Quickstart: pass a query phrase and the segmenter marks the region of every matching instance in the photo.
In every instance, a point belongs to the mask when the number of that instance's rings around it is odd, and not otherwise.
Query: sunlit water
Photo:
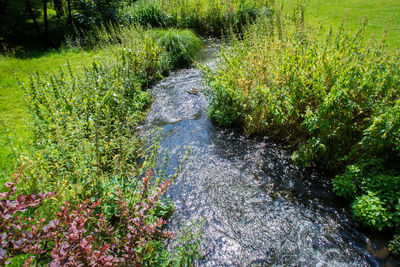
[[[326,184],[327,178],[316,172],[303,170],[292,163],[289,152],[279,145],[265,138],[246,138],[236,131],[221,129],[213,125],[207,115],[207,100],[201,92],[204,88],[201,83],[200,71],[194,68],[175,72],[151,89],[155,100],[146,119],[145,130],[161,128],[161,151],[170,155],[169,164],[171,173],[184,159],[188,148],[191,147],[191,153],[182,173],[168,194],[175,204],[176,209],[167,227],[177,231],[184,223],[196,220],[206,219],[201,249],[202,258],[197,263],[202,266],[337,266],[378,266],[388,262],[392,265],[397,263],[385,256],[380,258],[372,256],[374,245],[364,234],[360,232],[342,203],[330,193],[330,186]],[[215,65],[215,61],[211,60],[206,64]]]

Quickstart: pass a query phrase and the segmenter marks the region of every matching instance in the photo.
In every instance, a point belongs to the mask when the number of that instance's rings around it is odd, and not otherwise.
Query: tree
[[[73,25],[72,20],[72,13],[71,0],[68,0],[68,18],[69,24],[72,26]]]
[[[47,5],[47,1],[49,0],[42,0],[43,4],[43,9],[44,25],[44,39],[47,44],[48,41],[48,20]]]
[[[34,14],[32,6],[30,0],[26,0],[26,8],[33,22],[38,35],[39,37],[41,34],[40,29],[37,22],[35,14]]]
[[[62,0],[53,0],[54,8],[56,12],[58,17],[60,18],[64,16],[64,13],[63,4]]]

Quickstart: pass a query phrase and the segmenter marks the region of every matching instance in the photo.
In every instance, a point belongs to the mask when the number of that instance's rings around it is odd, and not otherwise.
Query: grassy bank
[[[246,24],[253,22],[259,16],[269,11],[273,1],[269,0],[254,1],[244,0],[231,0],[227,1],[223,0],[212,1],[208,0],[186,0],[188,1],[176,0],[169,1],[163,0],[140,0],[135,4],[127,7],[121,10],[119,20],[123,23],[138,23],[143,26],[187,28],[192,29],[203,36],[220,36],[231,31],[237,32],[241,32]]]
[[[330,25],[335,28],[339,26],[344,21],[347,29],[356,30],[362,18],[368,18],[368,24],[365,31],[367,37],[375,37],[379,38],[387,29],[387,44],[392,48],[400,48],[400,17],[400,2],[396,0],[311,0],[307,1],[285,0],[280,0],[275,3],[283,6],[284,10],[291,12],[298,2],[305,3],[305,20],[309,22],[318,22],[325,25]]]
[[[249,27],[243,38],[233,38],[229,45],[221,49],[221,60],[216,70],[204,69],[205,79],[209,87],[210,116],[220,125],[240,128],[247,134],[261,134],[286,142],[298,150],[291,156],[295,162],[308,166],[315,164],[331,171],[333,180],[333,189],[337,194],[351,200],[355,219],[365,227],[378,231],[394,232],[400,228],[400,123],[400,77],[400,60],[398,52],[388,48],[384,43],[368,39],[362,24],[357,31],[345,28],[330,30],[328,25],[302,23],[301,13],[288,17],[276,13],[266,18],[260,19],[256,25]],[[399,241],[392,243],[398,247]]]
[[[48,73],[34,73],[25,78],[25,72],[21,69],[26,107],[21,112],[29,122],[28,126],[21,123],[20,129],[29,129],[29,145],[20,159],[24,166],[23,172],[7,184],[2,198],[13,206],[18,192],[16,211],[25,212],[24,204],[33,207],[22,217],[13,217],[15,209],[2,210],[8,217],[1,221],[8,245],[25,238],[21,243],[5,247],[8,253],[0,255],[0,264],[11,258],[18,263],[27,259],[13,256],[29,253],[35,255],[35,263],[42,264],[67,261],[117,265],[119,263],[149,265],[157,265],[167,262],[174,264],[183,260],[189,265],[193,258],[192,249],[198,248],[191,240],[188,244],[193,248],[181,249],[172,254],[164,248],[162,241],[173,236],[161,228],[173,208],[170,202],[162,196],[176,176],[165,177],[155,169],[157,158],[157,141],[139,137],[134,130],[142,121],[151,102],[151,94],[146,89],[174,68],[190,65],[202,48],[202,41],[190,30],[175,30],[151,31],[132,26],[124,29],[117,28],[111,32],[100,34],[96,40],[100,50],[90,52],[67,52],[63,55],[51,54],[34,62],[40,65],[42,71],[49,69]],[[73,61],[58,68],[50,69],[52,65],[69,57]],[[47,229],[22,238],[29,227]],[[10,59],[8,66],[18,67],[27,60]],[[38,218],[56,223],[58,227],[45,224]],[[74,228],[77,213],[81,229]],[[65,258],[65,244],[71,241],[67,248],[69,257]],[[96,224],[102,231],[90,232]],[[84,256],[80,251],[82,246],[87,246]],[[80,236],[76,242],[72,239],[78,232]],[[98,257],[99,250],[108,257]],[[42,196],[41,192],[56,192]],[[30,243],[39,244],[34,248]],[[113,233],[109,236],[105,232]]]
[[[29,115],[23,98],[24,93],[19,84],[28,82],[31,74],[36,72],[41,73],[46,73],[50,75],[58,72],[60,68],[66,70],[68,62],[75,70],[81,69],[94,60],[101,58],[101,51],[85,51],[81,50],[75,51],[70,50],[68,51],[57,51],[33,54],[27,58],[20,58],[0,56],[0,118],[1,122],[0,147],[0,176],[3,178],[11,173],[9,172],[15,171],[16,163],[11,147],[20,150],[20,147],[25,145],[32,135],[29,127],[25,124],[29,123]],[[8,144],[10,140],[13,144]]]

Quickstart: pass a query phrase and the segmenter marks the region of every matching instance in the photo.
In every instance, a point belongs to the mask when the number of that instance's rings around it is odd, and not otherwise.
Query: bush
[[[150,184],[152,176],[150,172],[139,184],[139,197],[133,202],[126,200],[124,194],[118,189],[114,192],[116,199],[118,220],[112,225],[101,212],[103,203],[100,198],[94,202],[87,200],[73,207],[69,202],[65,203],[57,214],[57,218],[46,223],[44,219],[38,220],[33,219],[25,214],[28,208],[37,208],[44,200],[55,196],[54,193],[34,195],[17,194],[17,185],[23,173],[19,173],[12,178],[6,185],[9,191],[0,194],[1,201],[0,212],[0,226],[1,236],[0,263],[5,264],[14,256],[27,254],[26,264],[31,264],[34,260],[40,264],[45,264],[48,258],[51,265],[84,265],[99,266],[146,265],[150,261],[156,263],[158,254],[162,254],[164,259],[173,264],[182,260],[190,263],[198,246],[198,239],[194,237],[191,241],[196,243],[183,251],[177,250],[177,255],[167,252],[160,242],[165,239],[173,237],[172,233],[161,228],[167,222],[156,214],[156,210],[162,196],[171,183],[173,178],[157,185]],[[187,233],[183,233],[182,237],[186,239]],[[163,264],[159,260],[156,264]],[[40,216],[36,212],[35,217]]]
[[[395,205],[397,204],[400,190],[400,176],[395,176],[384,174],[378,174],[373,176],[367,175],[362,179],[361,186],[363,192],[373,192],[389,207],[394,210]]]
[[[160,46],[166,50],[170,57],[173,67],[184,67],[188,66],[194,62],[202,48],[203,44],[201,40],[193,31],[187,30],[167,29],[169,30],[154,30],[153,33],[157,42]]]
[[[90,29],[96,25],[107,23],[117,22],[118,17],[118,10],[124,5],[124,1],[116,0],[98,0],[94,1],[80,0],[75,0],[74,7],[77,11],[74,15],[74,19],[77,26],[83,28]]]
[[[394,239],[390,242],[389,247],[389,248],[394,254],[399,255],[400,255],[400,235],[398,234],[399,235],[395,235]]]
[[[159,44],[154,34],[135,27],[125,29],[111,28],[107,32],[100,27],[98,32],[86,40],[90,42],[98,41],[106,58],[80,70],[69,66],[67,74],[60,70],[58,74],[48,77],[37,74],[31,76],[30,83],[24,85],[26,100],[31,112],[33,137],[32,148],[24,157],[25,173],[20,186],[21,195],[31,195],[39,192],[58,191],[58,197],[12,219],[25,226],[26,231],[35,230],[40,235],[29,235],[33,240],[23,240],[23,244],[36,244],[35,250],[28,247],[25,251],[9,249],[3,259],[18,255],[11,260],[17,264],[25,260],[30,263],[46,264],[51,261],[55,264],[113,265],[159,265],[166,261],[173,263],[181,260],[191,262],[197,253],[197,246],[188,246],[183,253],[179,250],[174,253],[166,250],[163,240],[170,235],[161,228],[173,210],[173,204],[166,198],[160,199],[166,189],[177,176],[179,169],[174,175],[167,177],[163,173],[144,176],[154,170],[157,160],[158,140],[137,135],[137,127],[142,121],[151,102],[151,95],[146,90],[152,83],[162,78],[172,67],[170,58],[172,54]],[[33,212],[39,221],[30,219]],[[36,255],[34,261],[30,255]]]
[[[387,212],[382,201],[372,192],[368,192],[368,194],[360,197],[357,197],[352,206],[353,210],[354,218],[359,221],[365,226],[374,230],[382,231],[384,229],[388,226],[388,222],[389,220]]]
[[[318,161],[334,169],[354,160],[360,154],[367,154],[395,156],[399,131],[396,125],[396,113],[387,112],[386,108],[396,108],[400,80],[397,55],[383,52],[384,45],[366,44],[363,38],[363,28],[353,36],[342,29],[337,33],[326,33],[325,29],[308,28],[289,21],[279,22],[285,25],[278,24],[276,15],[272,24],[270,19],[259,22],[257,26],[251,27],[241,43],[235,39],[229,48],[222,48],[221,61],[216,71],[205,70],[205,79],[212,89],[210,97],[210,114],[217,123],[230,126],[239,125],[247,134],[264,134],[293,143],[303,143],[299,150],[300,158],[310,161]],[[382,121],[385,115],[390,125],[380,127],[381,137],[373,137],[371,129],[376,127],[376,121]],[[364,144],[367,138],[376,140]],[[373,146],[374,142],[382,145]]]
[[[357,195],[357,185],[359,184],[361,177],[361,171],[359,167],[354,165],[349,165],[351,166],[347,166],[346,171],[343,175],[338,175],[334,178],[332,182],[333,184],[333,191],[338,195],[347,198],[351,200],[355,198]]]
[[[172,1],[160,0],[159,3],[172,19],[172,21],[177,28],[188,28],[196,30],[199,33],[204,36],[219,36],[230,31],[241,32],[245,24],[253,22],[257,16],[261,15],[261,9],[265,7],[269,8],[273,1],[267,0],[260,1],[236,0],[225,1],[221,0],[216,1],[202,0],[198,1],[192,0],[187,1],[175,0]]]
[[[0,193],[1,204],[0,207],[0,241],[1,245],[0,252],[0,264],[8,263],[9,258],[22,253],[44,253],[45,239],[47,237],[47,233],[43,230],[44,220],[37,219],[33,219],[30,217],[24,218],[20,216],[20,213],[36,207],[41,204],[43,200],[54,197],[57,194],[53,193],[30,195],[17,194],[17,185],[21,178],[22,172],[13,176],[9,182],[6,183],[6,187],[8,191]],[[39,216],[36,212],[36,218]]]
[[[142,0],[138,1],[132,5],[127,5],[119,10],[119,23],[123,25],[130,24],[138,24],[143,26],[160,27],[164,27],[172,24],[172,19],[162,8],[159,2],[154,1],[150,0]]]
[[[27,163],[26,171],[34,182],[27,181],[26,185],[32,193],[41,191],[41,186],[53,190],[63,188],[61,198],[68,201],[76,197],[84,199],[101,189],[101,182],[116,177],[120,179],[139,175],[152,164],[143,160],[149,151],[144,149],[146,141],[135,136],[135,127],[143,120],[146,110],[151,102],[151,95],[144,90],[152,82],[161,78],[165,67],[165,58],[169,56],[149,35],[137,40],[131,40],[134,45],[127,48],[121,48],[114,51],[117,55],[115,59],[109,58],[109,62],[96,63],[77,74],[70,68],[69,74],[61,72],[53,77],[32,76],[30,84],[25,86],[27,102],[33,116],[34,135],[33,152]]]

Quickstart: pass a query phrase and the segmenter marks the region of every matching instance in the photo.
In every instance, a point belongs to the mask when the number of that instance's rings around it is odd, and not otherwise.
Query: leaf
[[[17,200],[19,204],[23,204],[26,198],[26,196],[21,194],[19,196],[18,194]]]

